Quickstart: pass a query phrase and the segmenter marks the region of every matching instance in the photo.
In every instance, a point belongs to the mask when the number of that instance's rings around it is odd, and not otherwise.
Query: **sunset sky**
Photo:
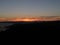
[[[34,17],[47,16],[60,16],[60,0],[0,0],[0,18],[8,18],[21,17]]]

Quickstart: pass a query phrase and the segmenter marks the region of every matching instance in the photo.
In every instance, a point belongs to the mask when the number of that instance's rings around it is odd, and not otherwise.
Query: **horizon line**
[[[18,18],[20,17],[14,18],[0,18],[0,22],[3,21],[51,21],[60,20],[60,16],[48,16],[50,17],[46,16],[44,17],[38,17],[40,18],[34,17],[36,18],[32,17],[30,19],[30,17]]]

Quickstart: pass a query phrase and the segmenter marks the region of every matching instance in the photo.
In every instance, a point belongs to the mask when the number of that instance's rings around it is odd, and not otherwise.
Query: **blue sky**
[[[34,17],[47,16],[60,16],[60,0],[0,0],[0,17],[8,17],[6,18],[15,17]]]

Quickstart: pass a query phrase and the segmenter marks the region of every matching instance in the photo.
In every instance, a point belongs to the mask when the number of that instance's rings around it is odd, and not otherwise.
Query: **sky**
[[[21,17],[34,17],[47,16],[60,16],[60,0],[0,0],[0,18],[8,18]]]

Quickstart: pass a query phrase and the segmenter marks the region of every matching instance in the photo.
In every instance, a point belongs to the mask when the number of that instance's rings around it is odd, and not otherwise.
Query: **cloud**
[[[49,17],[45,17],[33,18],[0,18],[0,22],[3,21],[51,21],[60,20],[60,17],[58,16],[53,16]]]
[[[6,21],[8,19],[4,18],[0,18],[0,21]]]

